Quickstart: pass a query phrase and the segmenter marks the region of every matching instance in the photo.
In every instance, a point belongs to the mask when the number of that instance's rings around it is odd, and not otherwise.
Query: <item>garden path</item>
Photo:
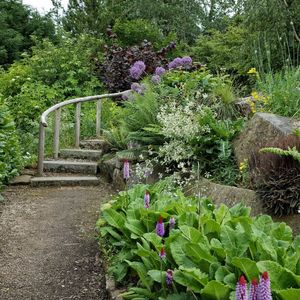
[[[33,188],[29,186],[21,187],[8,187],[4,193],[5,204],[0,206],[0,300],[54,300],[73,299],[104,300],[108,299],[105,287],[105,276],[102,259],[98,256],[99,249],[95,239],[96,234],[94,229],[101,203],[110,197],[114,192],[110,185],[101,179],[101,185],[92,187],[45,187]]]

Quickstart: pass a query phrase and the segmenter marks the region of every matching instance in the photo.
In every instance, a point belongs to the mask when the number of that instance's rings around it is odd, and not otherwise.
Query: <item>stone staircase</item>
[[[102,156],[108,149],[108,144],[102,139],[91,139],[89,140],[84,140],[80,142],[80,148],[70,149],[62,149],[60,150],[58,159],[45,159],[43,163],[44,167],[44,176],[31,178],[31,186],[56,186],[89,185],[98,185],[100,181],[98,176],[100,172],[99,163]]]

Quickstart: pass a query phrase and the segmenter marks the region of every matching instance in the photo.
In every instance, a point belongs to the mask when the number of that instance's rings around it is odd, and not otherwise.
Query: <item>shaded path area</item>
[[[98,247],[95,238],[96,234],[94,228],[99,211],[100,204],[106,200],[114,193],[112,188],[102,179],[101,184],[95,187],[45,187],[41,188],[21,187],[9,187],[4,193],[5,205],[0,206],[0,243],[0,300],[24,300],[89,299],[107,300],[107,295],[105,288],[105,278],[102,261],[98,254]]]

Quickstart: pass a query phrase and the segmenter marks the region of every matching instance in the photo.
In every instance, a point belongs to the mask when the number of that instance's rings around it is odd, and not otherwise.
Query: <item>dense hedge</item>
[[[3,184],[7,183],[9,179],[16,175],[21,165],[22,160],[19,143],[16,133],[15,129],[15,125],[8,109],[6,105],[0,100],[0,189]]]

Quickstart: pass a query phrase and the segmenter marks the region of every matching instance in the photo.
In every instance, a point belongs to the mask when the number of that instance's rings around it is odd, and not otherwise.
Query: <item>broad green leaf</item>
[[[137,287],[131,287],[129,291],[133,292],[138,295],[143,296],[145,296],[145,297],[138,298],[133,298],[136,299],[141,299],[145,300],[145,298],[146,296],[147,298],[148,299],[152,299],[156,300],[156,296],[155,293],[153,293],[149,291],[146,289],[141,288]]]
[[[240,269],[241,273],[245,274],[249,282],[251,282],[251,280],[255,278],[258,279],[259,277],[259,271],[256,265],[256,262],[253,261],[248,258],[235,257],[231,259],[231,264]]]
[[[266,270],[269,274],[271,282],[271,285],[272,289],[280,290],[283,289],[292,288],[296,288],[300,287],[300,276],[295,274],[289,270],[283,267],[276,262],[272,261],[259,261],[261,262],[257,262],[257,266],[260,272],[265,272]]]
[[[231,218],[231,214],[228,207],[226,205],[222,204],[221,204],[219,208],[215,209],[214,213],[216,218],[216,222],[221,225],[226,224]]]
[[[181,294],[175,294],[167,295],[169,296],[165,299],[168,300],[194,300],[196,299],[192,296],[188,294],[184,293],[179,293]],[[161,298],[159,298],[159,300],[163,299]]]
[[[236,289],[236,285],[237,281],[235,274],[231,273],[225,276],[223,282],[224,280],[224,283],[228,285],[231,289],[235,290]]]
[[[146,240],[152,244],[156,249],[160,249],[161,248],[162,238],[155,233],[153,232],[149,233],[145,233],[143,236]]]
[[[221,242],[218,239],[212,238],[210,242],[211,246],[211,249],[220,257],[224,259],[225,259],[226,255],[226,253]]]
[[[206,237],[198,230],[196,228],[184,225],[183,226],[179,226],[180,231],[182,232],[184,237],[188,240],[193,243],[200,243],[198,242],[204,243],[208,245],[208,242]]]
[[[100,228],[100,232],[102,237],[106,236],[106,234],[109,234],[114,238],[120,241],[122,240],[122,238],[120,234],[115,231],[112,227],[105,226]]]
[[[164,281],[166,277],[166,273],[164,270],[163,272],[159,270],[150,270],[146,273],[155,281],[161,283],[162,281],[161,282],[162,278]]]
[[[130,232],[138,236],[139,237],[143,235],[145,233],[146,229],[143,225],[141,221],[132,219],[127,219],[127,222],[125,223],[125,227],[130,230]]]
[[[204,228],[204,232],[205,234],[214,233],[219,234],[220,232],[220,225],[215,221],[211,219],[208,220],[203,224]]]
[[[109,209],[107,209],[102,212],[104,218],[107,222],[110,225],[122,231],[124,227],[125,221],[125,217],[121,214],[119,213],[115,210],[111,208]]]
[[[278,297],[278,299],[283,300],[296,300],[300,299],[300,289],[287,289],[283,290],[276,290],[272,292]]]
[[[218,281],[222,282],[224,280],[225,276],[231,273],[228,269],[228,268],[224,266],[220,266],[215,273],[214,278]]]
[[[136,271],[139,277],[139,278],[145,287],[150,291],[151,291],[152,281],[152,279],[147,276],[147,271],[143,263],[137,262],[133,262],[126,260],[126,261],[130,267]]]
[[[228,286],[221,283],[217,281],[213,280],[207,284],[201,292],[202,297],[206,300],[223,300],[228,299],[230,294],[231,290]]]
[[[292,229],[284,223],[282,222],[283,223],[279,223],[273,224],[273,230],[271,231],[271,235],[278,240],[280,240],[290,242],[292,241],[293,237]]]
[[[210,254],[209,247],[208,249],[205,245],[198,243],[199,244],[189,243],[185,246],[186,253],[194,262],[198,263],[204,260],[210,263],[212,263],[217,262],[217,261],[216,257],[215,257]]]
[[[192,260],[187,257],[185,250],[185,246],[187,243],[186,239],[182,238],[183,237],[178,237],[175,241],[171,243],[170,247],[172,256],[178,266],[191,267],[197,267],[197,266]]]

